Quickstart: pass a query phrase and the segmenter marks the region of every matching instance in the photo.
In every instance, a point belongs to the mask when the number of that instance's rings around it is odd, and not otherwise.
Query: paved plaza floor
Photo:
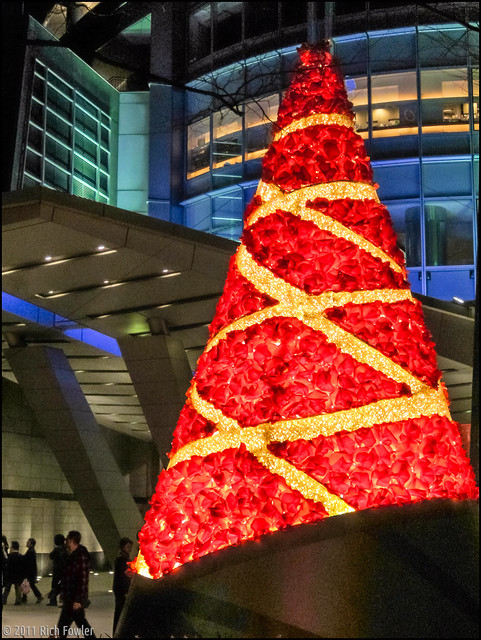
[[[29,594],[27,603],[20,606],[14,606],[15,595],[12,587],[7,604],[3,607],[2,616],[2,638],[48,638],[55,627],[61,611],[61,606],[56,607],[46,606],[49,599],[45,598],[40,604],[36,604],[34,594]],[[91,573],[89,583],[89,597],[92,605],[86,610],[86,617],[92,627],[97,638],[112,638],[112,627],[114,607],[114,596],[111,591],[113,574],[106,572]],[[43,577],[37,584],[41,593],[45,596],[50,589],[50,577]],[[69,636],[71,638],[84,638],[73,622]]]

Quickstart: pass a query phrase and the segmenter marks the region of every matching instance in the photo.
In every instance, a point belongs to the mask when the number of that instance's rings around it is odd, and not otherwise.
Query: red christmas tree
[[[450,417],[447,397],[420,304],[411,295],[402,252],[396,247],[396,239],[387,209],[379,201],[362,138],[354,130],[353,115],[341,77],[326,47],[304,46],[291,84],[279,109],[275,137],[264,158],[262,178],[256,194],[245,213],[245,228],[240,247],[231,262],[224,290],[210,328],[210,339],[201,358],[175,431],[169,468],[161,473],[140,537],[140,554],[132,566],[141,575],[157,578],[185,563],[226,547],[298,524],[318,522],[326,517],[384,505],[401,505],[437,498],[475,499],[478,495],[473,472],[463,449],[457,424]]]

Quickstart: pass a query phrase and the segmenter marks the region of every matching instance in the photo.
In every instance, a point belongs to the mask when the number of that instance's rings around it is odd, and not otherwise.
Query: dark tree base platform
[[[435,500],[414,505],[375,509],[329,518],[315,525],[301,525],[234,548],[229,548],[187,564],[159,580],[135,576],[115,637],[120,638],[208,637],[243,638],[301,637],[398,638],[479,638],[479,506],[475,501]]]

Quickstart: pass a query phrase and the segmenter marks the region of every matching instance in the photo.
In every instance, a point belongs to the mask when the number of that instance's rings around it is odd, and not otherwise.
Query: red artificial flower
[[[303,220],[287,211],[277,210],[274,214],[261,218],[243,232],[242,241],[258,263],[268,268],[277,276],[312,295],[318,295],[326,291],[352,291],[366,289],[391,288],[409,288],[409,283],[401,273],[393,270],[388,262],[384,262],[348,240],[318,228],[314,222]],[[271,236],[274,230],[276,234],[275,243],[271,242]]]
[[[199,394],[228,416],[236,419],[245,426],[348,409],[384,398],[395,397],[409,393],[405,385],[396,382],[366,364],[360,363],[350,356],[339,351],[335,345],[328,343],[322,333],[311,329],[295,318],[273,318],[243,330],[232,331],[227,337],[201,356],[195,378]]]
[[[174,433],[171,451],[168,456],[171,457],[183,446],[188,443],[211,435],[216,429],[215,425],[197,413],[190,403],[189,398],[181,411]]]
[[[161,473],[154,498],[139,537],[141,551],[154,577],[170,572],[181,564],[227,546],[238,544],[245,540],[254,539],[265,533],[304,523],[319,521],[327,515],[323,506],[303,497],[299,492],[287,486],[283,478],[270,472],[258,462],[242,445],[239,449],[231,449],[202,458],[198,457],[179,463],[173,468]],[[209,477],[208,484],[204,479],[208,465],[224,471]],[[242,471],[237,482],[233,481],[234,471],[240,466]],[[190,479],[198,488],[184,485],[185,478]]]
[[[347,98],[342,76],[333,61],[331,54],[327,51],[320,52],[300,48],[300,60],[297,66],[291,83],[286,92],[278,112],[277,124],[280,129],[293,121],[317,113],[338,113],[347,115],[353,118],[352,104]]]
[[[215,314],[209,329],[209,333],[211,337],[215,335],[223,328],[244,315],[248,315],[265,307],[271,306],[277,303],[277,300],[267,295],[261,293],[245,278],[239,272],[235,263],[236,257],[232,256],[223,293],[218,302]]]
[[[438,369],[436,355],[430,333],[424,323],[421,305],[418,301],[406,301],[389,304],[378,302],[357,305],[349,303],[343,307],[338,307],[326,310],[327,317],[340,326],[377,349],[397,363],[434,388],[442,375]]]
[[[345,180],[372,183],[372,169],[361,137],[349,128],[336,125],[316,125],[303,129],[294,131],[271,143],[263,161],[262,180],[267,183],[273,182],[286,193],[305,186],[326,182]]]
[[[387,208],[374,200],[355,200],[348,198],[330,201],[323,198],[318,198],[306,202],[307,207],[317,210],[341,223],[382,249],[395,260],[399,265],[404,266],[405,262],[404,255],[397,245],[397,240]]]
[[[474,475],[468,459],[462,447],[457,425],[445,417],[435,415],[393,423],[387,423],[351,432],[341,432],[329,437],[319,437],[309,441],[302,440],[269,444],[269,451],[285,459],[326,486],[328,490],[342,497],[353,508],[362,509],[391,504],[405,504],[426,499],[439,498],[477,499],[479,493],[474,482]]]

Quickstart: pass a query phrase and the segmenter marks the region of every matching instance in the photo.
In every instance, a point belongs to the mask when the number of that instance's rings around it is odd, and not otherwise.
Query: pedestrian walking
[[[131,581],[131,577],[128,573],[129,568],[128,563],[130,560],[130,554],[132,550],[133,541],[127,537],[122,537],[119,543],[119,552],[115,560],[114,565],[113,590],[115,598],[115,606],[113,624],[113,633],[114,633],[124,605]]]
[[[80,544],[81,538],[80,532],[73,530],[67,534],[65,543],[67,551],[66,561],[61,579],[61,590],[62,610],[57,625],[60,638],[68,638],[70,627],[74,621],[81,631],[84,637],[96,638],[93,629],[85,617],[85,608],[89,605],[88,592],[90,565],[90,555],[86,547]]]
[[[33,538],[29,538],[26,544],[27,550],[23,557],[25,566],[26,577],[29,583],[31,589],[37,599],[36,602],[38,604],[43,601],[44,597],[39,590],[36,585],[38,573],[36,553],[35,546],[37,541]],[[27,602],[27,596],[25,593],[22,597],[23,602]]]
[[[9,551],[9,546],[7,538],[5,535],[2,535],[2,594],[4,588],[7,583],[7,563]]]
[[[64,567],[66,561],[67,553],[65,546],[65,536],[59,533],[54,536],[54,547],[49,555],[50,560],[52,560],[52,574],[51,589],[48,595],[49,601],[47,606],[57,606],[57,597],[59,596],[61,587],[61,579]]]
[[[20,587],[25,577],[25,568],[24,557],[20,552],[19,541],[12,541],[7,559],[6,578],[6,583],[3,592],[3,603],[5,606],[12,586],[13,584],[15,591],[15,605],[21,605],[22,601],[22,595]]]

